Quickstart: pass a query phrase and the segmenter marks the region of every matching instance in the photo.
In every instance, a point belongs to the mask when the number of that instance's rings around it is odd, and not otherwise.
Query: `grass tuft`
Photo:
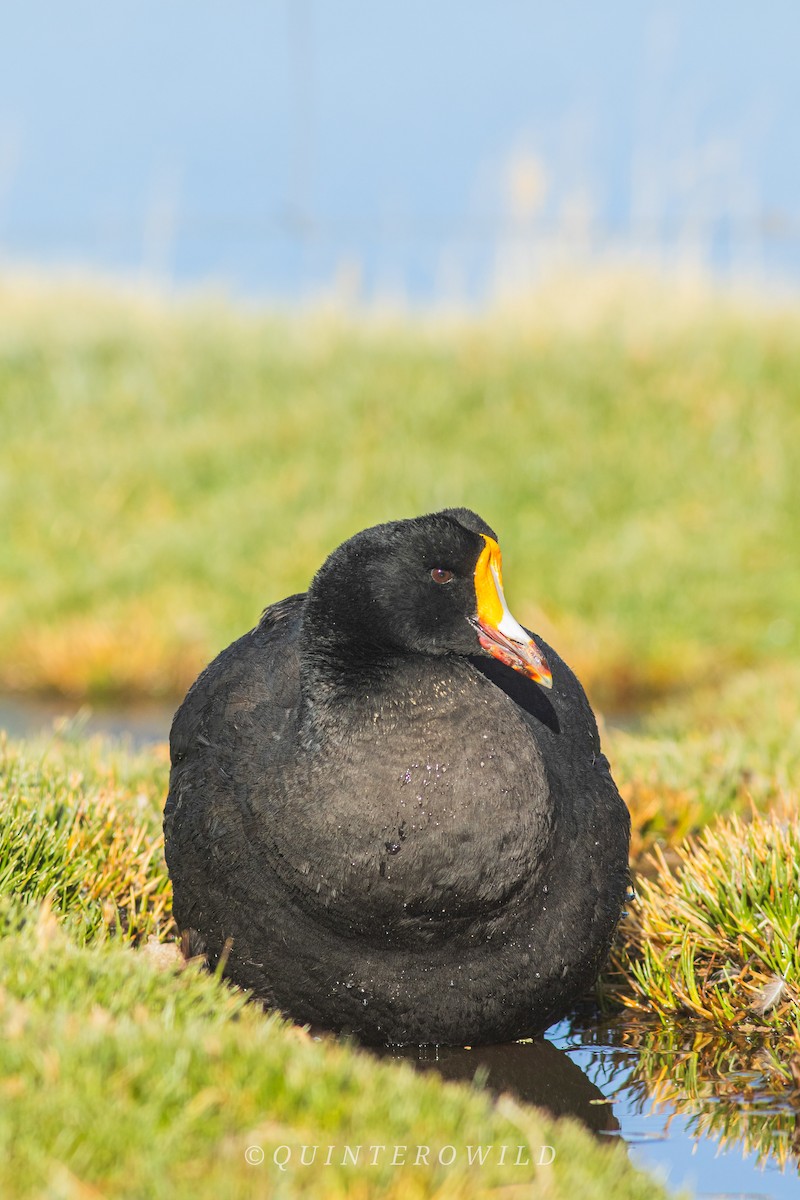
[[[163,762],[154,772],[152,763],[142,758],[130,762],[120,755],[96,762],[97,745],[74,746],[66,742],[46,750],[30,744],[20,751],[0,735],[0,796],[4,818],[0,827],[0,894],[35,903],[46,899],[56,913],[68,916],[74,935],[85,942],[109,930],[134,943],[155,934],[162,938],[172,935],[171,890],[164,861],[161,822],[165,774]]]
[[[800,820],[795,805],[781,813],[753,813],[748,823],[736,816],[721,819],[677,849],[674,868],[655,850],[652,878],[642,878],[637,885],[638,895],[621,930],[622,938],[606,978],[607,993],[631,1008],[656,1013],[667,1022],[688,1015],[719,1028],[747,1035],[765,1036],[775,1072],[785,1084],[794,1087],[800,1042]]]

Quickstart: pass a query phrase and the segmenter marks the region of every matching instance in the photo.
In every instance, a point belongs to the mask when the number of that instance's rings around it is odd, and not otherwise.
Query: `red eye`
[[[454,578],[454,574],[451,570],[440,568],[433,568],[430,573],[433,581],[439,584],[447,584]]]

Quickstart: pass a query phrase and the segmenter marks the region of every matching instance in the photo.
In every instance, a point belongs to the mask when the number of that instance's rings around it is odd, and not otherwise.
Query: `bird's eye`
[[[430,573],[433,581],[439,584],[447,584],[454,578],[454,574],[451,570],[440,568],[433,568]]]

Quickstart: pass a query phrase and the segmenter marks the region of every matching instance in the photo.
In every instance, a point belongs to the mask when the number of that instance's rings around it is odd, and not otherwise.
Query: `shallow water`
[[[769,1093],[758,1067],[758,1046],[743,1048],[688,1023],[668,1029],[627,1015],[605,1020],[597,1011],[591,1010],[552,1026],[542,1040],[466,1050],[446,1047],[395,1048],[384,1055],[410,1061],[422,1070],[436,1070],[447,1079],[474,1082],[494,1092],[510,1092],[520,1100],[546,1108],[555,1115],[573,1115],[601,1138],[622,1139],[635,1163],[659,1174],[673,1191],[686,1186],[696,1197],[735,1197],[739,1200],[789,1200],[800,1195],[800,1108]],[[172,704],[92,709],[61,701],[44,701],[0,696],[0,727],[15,737],[43,735],[82,737],[100,733],[121,740],[134,749],[166,741],[174,708]]]
[[[131,705],[92,706],[60,698],[48,699],[0,694],[0,731],[4,730],[12,738],[58,735],[63,737],[72,738],[102,735],[122,741],[133,749],[168,741],[171,722],[177,704],[173,702],[154,702]]]
[[[609,1020],[592,1013],[556,1024],[536,1041],[467,1050],[430,1047],[394,1049],[390,1055],[412,1061],[422,1070],[436,1070],[447,1079],[472,1081],[494,1092],[508,1092],[523,1101],[545,1107],[557,1116],[572,1115],[602,1138],[622,1139],[634,1163],[659,1175],[673,1191],[685,1187],[698,1197],[727,1197],[784,1200],[800,1195],[800,1111],[788,1100],[769,1093],[757,1065],[758,1047],[752,1047],[750,1070],[724,1070],[733,1050],[729,1040],[686,1025],[665,1030],[658,1024],[633,1019],[627,1014]]]

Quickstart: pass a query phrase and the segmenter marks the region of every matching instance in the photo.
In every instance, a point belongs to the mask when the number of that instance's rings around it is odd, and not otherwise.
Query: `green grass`
[[[302,587],[337,542],[367,524],[459,503],[474,507],[499,530],[513,611],[555,643],[605,708],[651,705],[629,729],[611,723],[604,742],[633,818],[635,864],[656,845],[667,855],[648,868],[604,988],[632,1006],[661,1015],[664,1028],[724,1029],[743,1051],[719,1070],[746,1066],[745,1041],[777,1089],[799,1079],[797,907],[800,638],[796,513],[800,511],[800,308],[772,310],[625,282],[604,292],[579,279],[525,307],[472,321],[346,320],[323,313],[281,318],[208,302],[179,305],[92,289],[0,284],[0,687],[91,698],[177,695],[217,650],[255,622],[263,605]],[[56,738],[47,743],[0,744],[0,1194],[63,1198],[298,1196],[659,1196],[659,1188],[574,1126],[362,1056],[347,1046],[307,1039],[206,975],[159,960],[157,947],[173,937],[159,823],[168,770],[163,748],[134,757],[106,745]],[[269,1168],[274,1146],[375,1144],[553,1143],[555,1166],[533,1177],[503,1168]],[[687,1077],[710,1067],[676,1055],[659,1075],[656,1055],[642,1087],[688,1096]],[[779,976],[787,985],[762,1013],[753,1008]],[[256,1169],[243,1161],[247,1145],[264,1146],[268,1162]],[[705,829],[679,854],[674,844]]]
[[[800,480],[794,461],[800,438],[800,309],[771,313],[622,287],[618,295],[587,303],[578,280],[567,300],[545,296],[528,310],[467,322],[345,322],[323,315],[280,319],[210,303],[179,306],[87,291],[0,288],[0,523],[0,686],[84,695],[176,694],[215,651],[253,624],[264,605],[302,587],[335,544],[364,525],[454,504],[472,505],[497,528],[505,554],[507,591],[517,615],[556,637],[602,702],[617,705],[800,650],[800,576],[795,549]]]
[[[171,920],[171,891],[164,861],[161,816],[167,773],[164,752],[133,758],[103,743],[58,743],[54,749],[29,744],[22,752],[0,733],[0,803],[3,809],[0,830],[0,893],[34,904],[47,900],[57,915],[69,916],[72,932],[81,942],[94,939],[105,929],[135,942],[151,936],[166,937],[174,932]]]
[[[606,740],[616,777],[632,813],[632,846],[637,896],[622,927],[604,986],[607,995],[638,1010],[659,1016],[680,1040],[687,1024],[725,1031],[740,1071],[750,1069],[755,1055],[769,1087],[792,1091],[800,1075],[800,834],[797,781],[800,777],[799,662],[789,662],[736,675],[721,686],[698,689],[653,710],[634,731],[612,730]],[[678,1092],[684,1083],[671,1069],[666,1073]]]
[[[201,970],[160,961],[153,939],[170,936],[156,901],[169,893],[156,830],[165,777],[163,757],[126,755],[107,746],[56,742],[50,745],[5,745],[0,760],[0,801],[14,833],[0,845],[0,1194],[10,1198],[111,1196],[139,1200],[301,1196],[471,1197],[484,1195],[649,1199],[665,1194],[653,1181],[633,1171],[621,1147],[602,1147],[578,1125],[440,1081],[400,1064],[385,1064],[334,1040],[314,1041]],[[392,1166],[390,1150],[372,1167],[367,1147],[382,1146],[431,1146],[430,1164]],[[509,1163],[469,1167],[465,1160],[468,1146],[509,1146]],[[307,1168],[298,1164],[303,1145],[323,1146],[319,1161]],[[535,1165],[544,1144],[557,1150],[553,1166]],[[249,1166],[244,1152],[253,1145],[265,1153],[264,1164]],[[438,1151],[453,1145],[458,1151],[453,1165],[436,1163]],[[358,1164],[342,1163],[345,1145],[363,1147]],[[282,1173],[272,1160],[287,1145],[293,1158]],[[520,1145],[532,1165],[513,1166]],[[330,1168],[321,1162],[330,1144],[337,1147]],[[128,918],[120,923],[116,909],[128,905]],[[128,901],[132,876],[139,904]],[[156,852],[143,854],[143,839]]]
[[[800,821],[795,798],[785,810],[753,815],[747,824],[735,816],[720,819],[679,848],[674,868],[658,854],[653,877],[639,879],[637,900],[632,904],[606,982],[611,994],[633,1008],[656,1013],[668,1022],[685,1014],[729,1032],[763,1036],[774,1080],[781,1087],[796,1088],[800,1059]]]

